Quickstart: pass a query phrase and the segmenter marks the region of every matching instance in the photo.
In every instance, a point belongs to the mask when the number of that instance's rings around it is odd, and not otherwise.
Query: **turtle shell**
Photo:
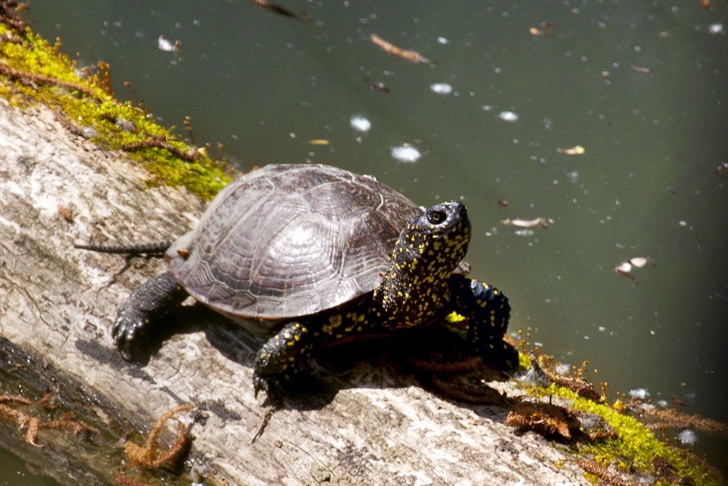
[[[270,165],[250,173],[223,189],[205,212],[196,228],[179,239],[170,247],[166,256],[172,275],[195,299],[236,320],[247,322],[251,319],[275,321],[312,314],[339,306],[375,289],[388,265],[388,257],[402,229],[424,210],[401,194],[374,179],[329,166],[328,165]]]

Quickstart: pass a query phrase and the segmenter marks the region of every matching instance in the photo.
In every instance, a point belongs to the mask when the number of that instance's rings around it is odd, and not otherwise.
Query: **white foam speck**
[[[364,132],[368,132],[371,127],[371,122],[364,117],[359,115],[356,115],[351,117],[350,123],[352,128]]]
[[[402,145],[404,146],[393,147],[391,151],[391,156],[397,160],[401,162],[410,163],[415,163],[421,156],[420,151],[413,147],[407,144]]]
[[[643,400],[649,397],[651,395],[650,394],[647,389],[641,388],[637,389],[634,389],[629,391],[629,396],[631,397],[638,398]]]
[[[681,432],[678,435],[680,442],[685,445],[690,445],[694,444],[697,440],[697,436],[691,429],[686,429]]]
[[[431,90],[436,93],[439,94],[450,94],[452,91],[452,87],[450,84],[444,83],[435,83],[430,86]]]

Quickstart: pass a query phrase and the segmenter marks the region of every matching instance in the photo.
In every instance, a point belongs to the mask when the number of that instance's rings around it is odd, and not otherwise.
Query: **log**
[[[176,317],[186,323],[184,332],[171,335],[145,362],[126,363],[115,349],[109,330],[119,305],[134,287],[163,270],[163,261],[136,258],[128,262],[122,257],[74,250],[73,244],[150,242],[172,239],[192,228],[206,204],[183,188],[148,187],[149,173],[121,152],[108,151],[71,132],[44,106],[17,108],[0,98],[0,352],[4,394],[21,394],[38,401],[46,393],[76,420],[99,431],[75,436],[63,430],[40,429],[35,447],[24,440],[25,431],[0,416],[0,444],[63,484],[100,484],[122,482],[117,473],[152,481],[159,478],[130,465],[117,442],[123,436],[140,443],[158,418],[168,410],[188,403],[197,407],[199,414],[184,413],[193,438],[182,476],[204,477],[208,484],[471,484],[589,484],[569,452],[532,433],[520,434],[503,423],[507,410],[498,406],[465,404],[425,389],[415,376],[380,355],[373,360],[346,357],[343,365],[317,366],[316,380],[324,384],[287,400],[271,416],[269,404],[253,395],[251,362],[261,340],[197,305],[186,305]],[[175,424],[164,427],[166,444],[174,441]],[[503,382],[492,385],[516,394],[514,385]],[[47,416],[53,412],[36,406],[25,410]]]

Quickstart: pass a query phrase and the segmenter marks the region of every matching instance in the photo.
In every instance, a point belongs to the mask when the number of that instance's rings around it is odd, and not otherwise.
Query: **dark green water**
[[[242,170],[270,163],[323,162],[374,175],[424,206],[447,199],[462,199],[468,206],[475,232],[468,256],[475,275],[499,286],[508,294],[514,309],[510,329],[527,331],[546,353],[576,366],[586,359],[599,371],[597,380],[609,382],[613,395],[645,387],[654,401],[679,399],[688,405],[680,410],[728,422],[728,180],[715,175],[714,168],[728,161],[728,35],[710,32],[728,24],[728,4],[716,1],[706,10],[696,1],[558,2],[352,1],[282,2],[292,10],[308,12],[311,23],[276,16],[244,1],[96,1],[33,2],[27,17],[38,32],[48,38],[62,37],[64,53],[80,53],[81,65],[101,60],[111,63],[114,88],[120,99],[131,94],[121,83],[130,81],[134,100],[144,101],[164,124],[179,126],[190,115],[196,141],[224,144],[224,154]],[[368,40],[371,33],[434,60],[435,64],[417,64],[386,54]],[[696,450],[726,469],[727,438],[699,433]],[[654,258],[654,265],[633,271],[637,282],[615,274],[614,267],[630,257]],[[524,232],[501,224],[501,219],[551,217],[553,225]],[[423,154],[415,164],[392,159],[391,148],[408,142]],[[183,43],[178,55],[157,49],[158,36]],[[373,127],[364,134],[349,126],[354,114],[367,118]],[[453,92],[438,95],[430,87],[437,82],[450,84]],[[556,150],[584,146],[585,154],[569,156]],[[504,110],[516,113],[518,120],[510,123],[498,117]],[[390,93],[368,88],[375,81],[385,83]],[[329,141],[329,145],[310,145],[315,138]],[[546,35],[530,35],[532,26]]]

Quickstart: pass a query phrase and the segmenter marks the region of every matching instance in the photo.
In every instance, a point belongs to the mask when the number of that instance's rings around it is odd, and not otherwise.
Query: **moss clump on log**
[[[103,148],[125,150],[132,159],[140,162],[153,176],[148,183],[154,185],[162,183],[174,186],[183,186],[205,199],[210,199],[231,180],[230,170],[223,161],[212,161],[205,148],[191,147],[172,134],[170,130],[157,124],[148,109],[115,99],[110,87],[109,65],[101,62],[92,67],[82,68],[61,53],[59,40],[52,46],[15,17],[9,20],[6,16],[0,27],[0,95],[7,99],[12,106],[21,106],[38,102],[54,109],[60,121],[73,132],[89,139]]]

